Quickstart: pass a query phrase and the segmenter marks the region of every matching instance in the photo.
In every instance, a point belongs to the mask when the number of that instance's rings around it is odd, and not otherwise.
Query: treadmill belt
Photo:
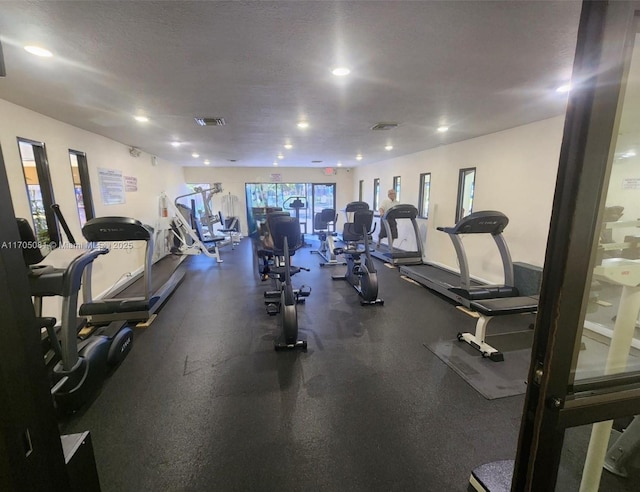
[[[168,255],[152,265],[151,278],[151,294],[156,294],[167,281],[178,267],[184,257],[177,255]],[[126,298],[145,297],[144,282],[144,276],[140,276],[139,278],[121,292],[114,296],[114,298]]]
[[[460,277],[458,273],[440,268],[436,266],[428,264],[421,264],[423,265],[405,266],[401,266],[401,273],[403,273],[422,284],[428,286],[432,283],[435,282],[452,287],[460,287]],[[475,280],[471,279],[470,280],[471,287],[480,287],[485,285]]]

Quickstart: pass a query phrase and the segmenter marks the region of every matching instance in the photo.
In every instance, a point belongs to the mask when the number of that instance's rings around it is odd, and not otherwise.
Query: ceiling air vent
[[[390,130],[398,127],[399,125],[398,123],[388,122],[380,122],[370,128],[372,129],[370,130],[379,131]]]
[[[315,164],[319,163],[321,163],[324,161],[320,160],[312,160],[311,163],[317,163]]]
[[[198,125],[203,126],[222,126],[226,125],[224,118],[219,118],[211,117],[213,118],[203,117],[195,117],[195,120]]]

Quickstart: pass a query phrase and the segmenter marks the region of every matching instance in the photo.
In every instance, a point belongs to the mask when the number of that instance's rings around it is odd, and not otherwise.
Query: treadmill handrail
[[[437,227],[437,230],[444,232],[448,234],[454,246],[460,270],[460,280],[461,288],[468,291],[471,289],[470,273],[465,249],[461,237],[462,234],[478,234],[482,233],[491,235],[499,251],[503,267],[504,285],[513,287],[514,283],[514,279],[513,264],[510,253],[502,232],[510,220],[503,213],[495,211],[479,211],[471,214],[463,218],[453,227]]]

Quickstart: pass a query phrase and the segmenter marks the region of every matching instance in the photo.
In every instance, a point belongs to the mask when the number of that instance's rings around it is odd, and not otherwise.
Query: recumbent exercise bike
[[[344,210],[348,213],[353,213],[353,222],[346,222],[343,229],[343,241],[348,246],[344,248],[336,248],[335,253],[344,255],[347,265],[347,272],[342,276],[333,275],[332,280],[345,280],[351,284],[361,297],[360,304],[367,305],[384,304],[383,300],[378,297],[378,286],[377,271],[370,253],[369,246],[370,235],[375,231],[375,224],[372,228],[374,214],[365,202],[350,202]],[[359,244],[363,244],[364,248],[359,248]],[[364,254],[364,262],[360,259]]]
[[[307,341],[298,339],[297,304],[304,302],[311,292],[311,288],[303,286],[299,289],[294,289],[290,278],[301,270],[309,271],[309,269],[291,265],[291,258],[302,245],[302,236],[299,222],[297,218],[277,212],[267,215],[267,223],[273,244],[274,266],[270,267],[268,275],[275,281],[276,290],[265,292],[265,301],[268,315],[274,315],[281,314],[281,333],[274,343],[275,350],[292,349],[298,348],[307,349]]]

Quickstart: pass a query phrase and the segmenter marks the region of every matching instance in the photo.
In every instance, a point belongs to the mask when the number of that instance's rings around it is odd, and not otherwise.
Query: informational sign
[[[98,168],[99,183],[103,204],[108,205],[121,204],[125,203],[124,186],[123,181],[122,172],[118,170]]]
[[[124,176],[124,180],[125,192],[136,192],[138,191],[137,182],[137,177],[128,176]]]
[[[625,189],[640,189],[640,178],[626,178],[624,179],[623,180],[623,184],[622,188]]]
[[[281,182],[282,180],[282,175],[278,173],[272,173],[271,176],[271,181],[274,182]]]

